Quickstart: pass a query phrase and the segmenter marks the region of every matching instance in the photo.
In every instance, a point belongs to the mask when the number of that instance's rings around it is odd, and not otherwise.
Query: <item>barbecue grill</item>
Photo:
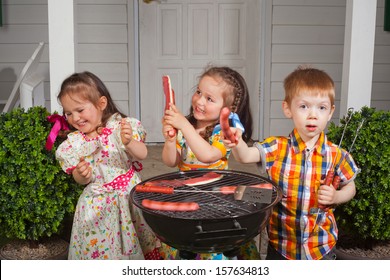
[[[279,202],[282,196],[282,192],[280,188],[267,178],[245,172],[228,170],[196,170],[170,173],[154,177],[140,183],[136,186],[144,186],[151,183],[169,187],[173,187],[177,190],[184,190],[192,192],[177,192],[170,194],[142,192],[138,192],[133,188],[130,195],[133,204],[140,208],[145,220],[158,238],[165,243],[179,250],[180,254],[188,253],[192,255],[199,253],[223,253],[229,257],[234,257],[242,245],[248,242],[258,235],[265,226],[275,205]],[[272,185],[272,197],[270,203],[262,203],[244,200],[237,200],[233,194],[226,194],[216,191],[224,186],[246,186],[266,183]],[[144,199],[168,202],[195,202],[199,204],[199,209],[195,211],[169,211],[153,210],[145,207],[141,204]],[[223,175],[221,179],[213,182],[194,186],[190,186],[180,183],[187,179],[199,177],[211,172]]]

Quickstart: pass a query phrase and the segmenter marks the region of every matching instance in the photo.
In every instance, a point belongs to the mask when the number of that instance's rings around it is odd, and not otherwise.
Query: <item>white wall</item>
[[[128,43],[132,38],[128,38],[128,15],[127,0],[79,0],[77,7],[77,19],[78,25],[76,31],[78,34],[78,60],[77,71],[82,71],[87,70],[97,75],[105,83],[117,105],[125,114],[129,114],[129,76],[130,76],[128,64],[129,60],[129,47]]]
[[[87,70],[95,73],[105,82],[118,106],[126,114],[130,113],[129,84],[134,69],[128,69],[129,57],[129,50],[133,47],[128,44],[128,38],[131,33],[128,29],[128,19],[132,17],[127,6],[128,0],[75,0],[77,4],[76,11],[76,33],[78,44],[76,48],[78,59],[76,66],[76,71],[82,71]],[[46,43],[40,64],[39,71],[45,75],[45,97],[49,108],[50,90],[48,32],[48,15],[47,0],[3,0],[3,25],[0,29],[0,100],[6,99],[10,93],[20,71],[41,40]],[[0,112],[3,109],[0,104]]]
[[[282,111],[281,106],[284,95],[283,82],[284,78],[300,64],[308,64],[324,70],[334,79],[336,86],[336,112],[333,116],[338,116],[338,109],[340,98],[340,94],[343,54],[343,50],[345,15],[345,1],[335,0],[313,0],[309,1],[295,0],[273,0],[270,39],[269,84],[270,98],[266,101],[265,108],[269,108],[268,112],[265,112],[265,117],[269,116],[265,123],[265,137],[272,135],[286,135],[292,130],[293,126],[291,120],[285,118]]]
[[[293,127],[291,120],[286,120],[281,109],[281,104],[284,97],[283,82],[284,78],[300,64],[309,64],[324,70],[334,79],[336,86],[336,110],[333,121],[338,123],[342,72],[346,0],[275,0],[269,8],[271,20],[268,39],[269,59],[266,63],[266,86],[268,86],[269,98],[265,100],[265,129],[264,133],[265,137],[272,135],[287,135]],[[390,32],[383,32],[384,0],[378,0],[376,33],[371,107],[384,110],[390,110]]]
[[[284,94],[282,84],[283,78],[300,64],[305,63],[321,68],[328,72],[336,82],[337,97],[336,102],[337,108],[339,103],[342,70],[345,15],[345,0],[274,0],[266,2],[269,7],[269,30],[265,42],[267,48],[265,60],[265,72],[264,137],[273,134],[286,134],[292,129],[291,121],[285,119],[281,110],[281,104]],[[97,74],[106,83],[119,107],[128,115],[134,102],[129,97],[133,91],[132,70],[131,66],[133,58],[132,47],[128,42],[131,33],[127,25],[132,20],[132,15],[127,4],[129,0],[77,0],[77,48],[78,58],[77,71],[89,70]],[[48,27],[47,0],[3,0],[3,25],[0,29],[0,100],[8,96],[20,71],[40,41],[48,43]],[[379,109],[390,110],[390,32],[383,31],[384,0],[378,0],[377,28],[376,32],[371,106]],[[45,90],[47,101],[49,97],[49,69],[48,48],[46,44],[38,70],[45,76]],[[338,108],[333,116],[338,117]]]
[[[384,0],[378,0],[377,7],[376,25],[375,44],[374,59],[373,80],[372,87],[371,106],[381,110],[390,110],[390,32],[383,31],[384,25]]]
[[[31,56],[37,47],[39,42],[43,41],[46,45],[48,42],[48,25],[47,0],[3,0],[3,25],[0,29],[0,100],[6,100],[10,94],[19,74],[27,61]],[[49,80],[48,47],[45,45],[38,70],[45,78],[44,85],[46,96],[48,99],[49,87]],[[4,106],[0,105],[0,113]]]

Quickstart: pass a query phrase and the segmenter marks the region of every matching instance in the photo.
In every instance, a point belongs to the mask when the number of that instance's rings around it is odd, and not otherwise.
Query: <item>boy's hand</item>
[[[132,129],[130,123],[128,123],[125,119],[121,119],[121,130],[120,134],[122,143],[126,146],[132,141]]]
[[[334,187],[332,186],[325,185],[321,185],[319,188],[317,193],[318,197],[318,203],[321,205],[331,205],[335,204],[336,191]]]

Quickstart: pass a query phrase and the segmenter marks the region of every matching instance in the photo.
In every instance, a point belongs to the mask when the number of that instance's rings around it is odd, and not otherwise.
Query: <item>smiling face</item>
[[[203,128],[210,125],[215,124],[219,120],[220,112],[223,106],[225,106],[224,98],[224,94],[229,90],[229,86],[221,79],[217,79],[213,77],[209,76],[204,76],[200,81],[198,87],[196,91],[192,97],[192,106],[194,118],[197,120],[196,128]]]
[[[60,101],[63,107],[64,113],[67,120],[74,128],[82,132],[90,138],[93,138],[97,136],[97,127],[101,124],[103,112],[107,105],[107,101],[105,97],[100,97],[97,106],[88,100],[83,99],[75,94],[70,93],[63,96]]]
[[[283,109],[285,116],[292,119],[299,134],[308,147],[314,146],[323,130],[325,129],[328,122],[331,118],[335,108],[331,103],[329,95],[325,94],[314,94],[306,90],[299,93],[292,98],[290,104],[285,101],[283,103]]]

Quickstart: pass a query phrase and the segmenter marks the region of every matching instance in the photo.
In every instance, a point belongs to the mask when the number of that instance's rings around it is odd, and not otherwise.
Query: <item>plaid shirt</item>
[[[355,178],[359,171],[350,154],[336,145],[327,140],[325,134],[321,134],[314,148],[309,151],[296,129],[288,137],[271,137],[260,143],[254,143],[260,152],[262,160],[262,166],[268,174],[269,178],[281,187],[283,191],[283,196],[281,201],[274,209],[270,219],[269,230],[270,245],[288,259],[320,259],[330,251],[336,244],[338,231],[334,215],[332,210],[320,213],[316,225],[316,219],[318,211],[317,192],[321,180],[325,179],[328,170],[334,169],[336,173],[341,179],[340,185],[343,186]]]

